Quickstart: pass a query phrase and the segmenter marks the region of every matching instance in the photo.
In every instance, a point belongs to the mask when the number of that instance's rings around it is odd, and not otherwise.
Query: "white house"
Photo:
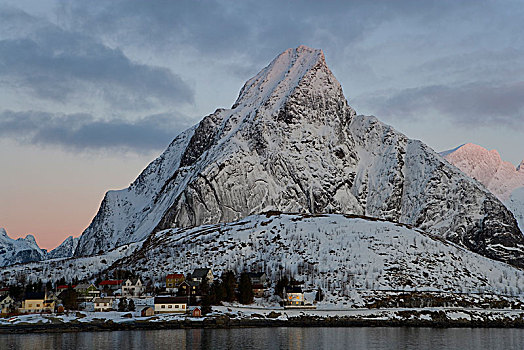
[[[304,300],[304,294],[300,286],[289,286],[285,288],[284,293],[284,305],[289,307],[289,306],[293,307],[302,306],[304,305],[305,298]]]
[[[191,275],[191,280],[195,282],[202,283],[205,277],[207,279],[208,284],[211,284],[213,281],[213,274],[211,269],[209,268],[196,268]]]
[[[3,295],[1,296],[0,297],[0,313],[4,314],[9,313],[11,306],[13,306],[15,302],[9,295]]]
[[[111,311],[112,309],[113,299],[109,298],[95,298],[94,301],[94,311],[96,312]]]
[[[187,297],[155,297],[154,302],[154,308],[155,314],[162,313],[185,313],[187,310]]]
[[[145,287],[140,279],[141,278],[137,278],[132,280],[131,279],[127,279],[123,284],[121,289],[122,293],[121,292],[122,297],[137,297],[143,295],[145,292]]]

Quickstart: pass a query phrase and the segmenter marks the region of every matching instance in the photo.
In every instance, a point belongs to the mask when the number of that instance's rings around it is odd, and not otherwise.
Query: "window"
[[[36,307],[40,307],[40,304],[36,304]]]
[[[171,310],[172,306],[173,305],[168,305],[168,309],[169,307]]]
[[[165,308],[165,305],[161,305],[161,308]]]
[[[177,308],[178,310],[179,306],[178,303],[177,305],[176,303],[175,308]]]
[[[185,309],[185,305],[182,305],[182,309]]]

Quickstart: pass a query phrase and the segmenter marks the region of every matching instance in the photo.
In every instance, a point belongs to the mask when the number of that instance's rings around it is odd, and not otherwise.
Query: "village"
[[[255,299],[270,298],[280,300],[279,305],[285,309],[316,309],[316,302],[322,300],[322,291],[318,289],[312,293],[304,293],[300,282],[284,277],[280,278],[272,287],[264,272],[245,272],[237,276],[231,271],[225,271],[218,279],[210,268],[196,268],[190,274],[178,273],[166,274],[162,287],[146,284],[139,276],[131,276],[124,278],[99,280],[94,283],[72,281],[66,284],[64,280],[44,284],[40,282],[32,283],[25,286],[19,285],[6,286],[0,289],[0,308],[2,317],[12,318],[23,314],[61,314],[78,311],[123,313],[139,312],[142,317],[171,313],[193,317],[200,317],[210,312],[213,305],[220,305],[224,302],[248,305],[254,303]],[[127,271],[118,271],[123,275],[133,275]]]

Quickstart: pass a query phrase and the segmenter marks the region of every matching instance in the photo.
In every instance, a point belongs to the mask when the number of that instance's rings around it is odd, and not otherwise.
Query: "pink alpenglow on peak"
[[[514,190],[524,186],[524,161],[516,168],[514,164],[502,160],[497,150],[488,150],[478,145],[468,143],[450,151],[440,153],[447,160],[468,175],[472,177],[481,183],[501,200],[508,200]]]

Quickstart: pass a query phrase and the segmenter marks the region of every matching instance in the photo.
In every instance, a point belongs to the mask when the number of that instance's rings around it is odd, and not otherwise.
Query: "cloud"
[[[124,110],[149,108],[153,106],[169,106],[193,102],[194,94],[191,88],[177,75],[165,68],[133,62],[119,49],[110,48],[81,33],[66,31],[56,26],[17,10],[4,11],[0,18],[3,22],[0,38],[0,80],[2,84],[23,91],[41,99],[64,103],[74,98],[80,99],[90,97],[100,98],[110,105]]]
[[[488,82],[478,82],[457,86],[435,85],[406,89],[386,97],[375,97],[367,101],[368,105],[375,105],[377,115],[388,117],[422,119],[429,113],[436,112],[455,123],[468,126],[505,126],[522,128],[524,124],[524,82],[509,83],[495,85]]]
[[[88,114],[77,114],[61,115],[44,112],[28,111],[24,112],[4,111],[0,113],[0,137],[10,138],[22,143],[28,143],[38,145],[44,145],[59,146],[66,150],[75,151],[82,151],[116,149],[144,153],[154,150],[162,150],[182,131],[188,127],[187,119],[182,116],[164,114],[147,116],[134,121],[130,121],[122,119],[104,120],[99,120]]]

